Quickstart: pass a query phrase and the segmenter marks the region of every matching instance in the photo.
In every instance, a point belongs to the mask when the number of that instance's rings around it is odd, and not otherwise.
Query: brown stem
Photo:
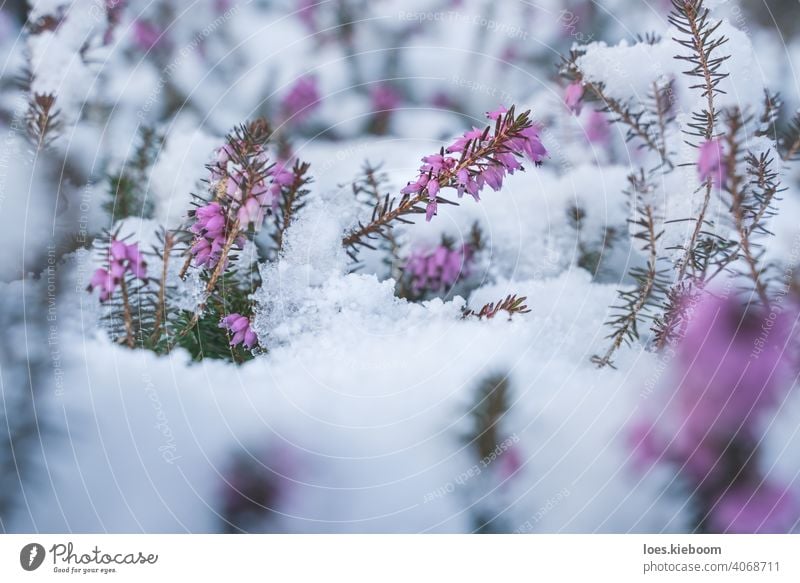
[[[134,348],[135,342],[131,309],[128,293],[127,285],[123,275],[121,282],[121,289],[123,301],[123,306],[124,316],[123,316],[126,335],[126,343],[129,348]]]
[[[355,245],[364,237],[377,231],[384,226],[390,223],[399,217],[414,212],[414,208],[419,204],[428,198],[427,187],[422,191],[413,196],[405,197],[395,209],[378,217],[373,221],[361,227],[350,232],[342,241],[343,246],[348,247]]]
[[[229,233],[219,259],[206,286],[205,290],[206,294],[210,294],[216,286],[217,282],[223,271],[229,253],[239,234],[240,222],[238,218],[234,223]],[[198,306],[190,321],[184,329],[179,332],[179,336],[184,336],[196,325],[199,320],[200,316],[206,305],[205,301]]]
[[[174,238],[173,234],[168,232],[165,236],[162,263],[162,271],[158,294],[158,302],[154,328],[151,338],[151,342],[157,342],[161,329],[163,316],[165,312],[166,294],[166,287],[168,268],[168,264],[171,251],[174,244]]]
[[[686,247],[685,252],[678,264],[677,269],[677,282],[684,279],[688,266],[694,254],[694,248],[704,225],[704,218],[710,203],[713,186],[713,182],[711,176],[706,180],[704,199],[698,216],[695,222],[695,226]]]
[[[800,136],[798,136],[789,149],[785,153],[782,157],[784,161],[792,161],[800,152]]]
[[[619,117],[619,120],[629,127],[633,134],[643,141],[650,149],[658,154],[662,162],[667,166],[672,167],[672,163],[667,157],[665,149],[658,144],[643,125],[631,115],[630,111],[617,100],[606,95],[600,85],[586,81],[579,72],[578,77],[580,82],[584,83],[585,87],[595,94],[595,96],[605,104],[608,109]]]
[[[732,201],[731,208],[736,230],[739,236],[739,245],[746,263],[758,295],[765,307],[769,307],[770,303],[765,287],[761,279],[757,264],[757,260],[753,254],[749,239],[751,232],[750,228],[746,225],[743,206],[745,194],[742,184],[742,178],[736,170],[736,165],[739,148],[735,137],[741,126],[739,115],[730,119],[730,127],[727,138],[728,152],[726,161],[727,173],[730,177],[729,186]]]
[[[220,259],[217,263],[206,287],[206,293],[210,293],[215,287],[218,279],[222,273],[227,262],[226,260],[231,249],[235,241],[239,234],[240,226],[240,220],[237,218],[230,230],[221,254]]]
[[[404,196],[398,206],[393,210],[382,214],[374,219],[369,223],[353,230],[342,240],[343,247],[353,247],[363,238],[369,235],[374,234],[399,217],[416,212],[417,205],[428,199],[428,186],[413,196]],[[521,131],[516,122],[510,122],[501,126],[498,132],[486,143],[468,155],[466,155],[467,147],[465,146],[464,155],[456,167],[444,174],[438,180],[440,188],[449,187],[459,171],[475,164],[483,158],[487,157],[498,149],[498,144],[502,144],[506,140],[515,132]]]
[[[686,15],[690,26],[695,52],[698,56],[705,86],[704,93],[707,99],[707,118],[704,136],[706,141],[711,140],[714,134],[714,124],[716,117],[716,112],[714,102],[714,87],[712,74],[709,64],[709,58],[710,52],[706,50],[705,38],[701,32],[697,20],[697,13],[694,5],[686,3]],[[678,282],[684,278],[688,265],[694,253],[694,249],[703,227],[710,202],[713,185],[711,177],[706,180],[706,190],[701,208],[696,219],[696,224],[683,256],[678,267]]]
[[[605,354],[595,360],[599,367],[610,365],[612,355],[619,349],[632,327],[636,325],[639,315],[646,305],[654,289],[657,275],[657,238],[654,225],[655,221],[653,208],[647,204],[644,208],[647,226],[647,233],[649,252],[648,256],[646,277],[639,291],[639,297],[630,309],[623,327],[614,333],[612,342]]]
[[[687,3],[686,8],[687,19],[690,25],[694,44],[695,52],[698,56],[699,62],[702,70],[705,87],[705,94],[707,98],[707,122],[705,134],[705,139],[710,141],[714,132],[714,122],[716,118],[716,114],[713,97],[714,93],[713,79],[708,59],[710,54],[706,49],[705,42],[705,38],[700,30],[694,5]]]
[[[667,111],[663,106],[661,94],[659,90],[657,82],[653,82],[654,99],[655,101],[660,141],[658,152],[662,160],[667,161],[666,144],[666,117]],[[670,169],[672,166],[670,162]]]
[[[178,275],[180,279],[184,279],[189,268],[191,264],[192,258],[193,258],[190,252],[187,252],[187,257]]]

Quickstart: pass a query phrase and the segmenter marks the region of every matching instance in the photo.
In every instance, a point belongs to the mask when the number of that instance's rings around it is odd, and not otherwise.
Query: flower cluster
[[[141,20],[136,20],[133,24],[133,42],[138,49],[144,52],[152,50],[160,45],[164,40],[163,36],[164,32],[155,25],[149,22]]]
[[[450,288],[460,279],[469,274],[469,264],[473,256],[473,251],[471,245],[465,244],[455,249],[451,249],[448,245],[442,244],[432,250],[417,250],[412,253],[406,262],[404,270],[406,274],[410,276],[412,291],[416,294],[427,291],[434,292],[445,290]]]
[[[321,98],[318,87],[316,78],[312,76],[304,76],[297,80],[288,92],[283,99],[281,106],[283,117],[286,120],[298,123],[306,120],[320,104]]]
[[[230,343],[231,346],[242,344],[249,349],[254,347],[258,341],[256,333],[253,330],[249,318],[238,313],[231,313],[220,321],[219,327],[227,330],[232,336]]]
[[[374,113],[388,113],[396,109],[400,104],[402,100],[401,96],[395,88],[388,84],[383,83],[375,86],[370,92],[370,98]]]
[[[400,192],[406,195],[427,192],[426,218],[429,222],[437,212],[438,195],[441,188],[455,188],[460,198],[466,192],[479,201],[479,194],[487,184],[495,191],[501,189],[505,176],[523,168],[518,158],[525,157],[539,165],[548,153],[541,141],[539,128],[531,123],[525,115],[515,118],[513,110],[509,111],[502,107],[495,111],[487,113],[487,118],[496,122],[494,132],[473,128],[440,153],[424,157],[417,179],[406,186]],[[461,154],[459,158],[447,154]]]
[[[271,165],[268,153],[262,145],[254,143],[242,136],[234,136],[222,147],[218,149],[215,163],[211,168],[211,177],[215,198],[193,212],[194,222],[189,229],[196,236],[189,252],[193,255],[195,265],[211,269],[218,265],[227,246],[235,245],[240,249],[244,243],[242,232],[248,228],[258,231],[263,225],[266,215],[272,212],[280,200],[282,188],[292,184],[295,178],[289,161],[280,161]]]
[[[564,102],[568,109],[575,115],[580,115],[582,108],[582,103],[584,92],[584,87],[582,83],[578,82],[574,82],[567,86],[565,91]]]
[[[108,253],[108,268],[98,268],[92,275],[88,289],[91,293],[97,287],[100,291],[100,301],[104,302],[110,299],[117,287],[121,285],[127,272],[143,281],[147,281],[146,263],[136,243],[128,244],[112,238]]]
[[[749,307],[744,312],[738,300],[716,297],[705,291],[699,298],[694,298],[693,316],[686,324],[683,337],[676,351],[677,373],[680,380],[671,403],[661,414],[658,424],[648,421],[636,425],[633,437],[636,459],[647,466],[662,460],[674,464],[696,495],[696,502],[702,516],[699,527],[717,532],[780,532],[790,528],[800,516],[800,507],[784,487],[762,474],[758,466],[757,447],[762,421],[779,403],[787,386],[785,377],[790,365],[786,347],[790,339],[793,316]]]
[[[205,267],[210,269],[216,266],[220,260],[226,244],[228,223],[225,212],[219,202],[211,202],[206,205],[198,208],[194,212],[195,223],[190,227],[190,231],[195,234],[195,239],[190,249],[195,265]],[[236,242],[240,248],[243,243],[243,239]]]

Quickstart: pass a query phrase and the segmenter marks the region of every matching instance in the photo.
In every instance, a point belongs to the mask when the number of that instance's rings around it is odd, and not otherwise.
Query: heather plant
[[[291,227],[292,216],[302,209],[310,166],[297,162],[292,170],[289,160],[273,161],[268,147],[273,130],[264,119],[235,127],[209,164],[208,199],[200,196],[188,214],[188,225],[163,234],[163,246],[154,250],[162,265],[162,278],[155,289],[147,289],[146,265],[136,243],[126,244],[113,237],[109,241],[108,266],[99,267],[92,277],[88,290],[99,289],[101,303],[120,297],[110,318],[124,322],[124,342],[133,349],[137,339],[146,336],[151,340],[138,346],[167,352],[177,345],[189,349],[197,359],[206,355],[203,345],[211,347],[207,355],[240,361],[245,358],[241,352],[261,348],[252,321],[256,307],[252,300],[261,278],[240,256],[248,244],[254,247],[259,232],[271,218],[270,249],[255,249],[256,258],[267,262],[279,260],[285,232]],[[471,130],[435,155],[424,157],[419,176],[400,191],[399,199],[380,194],[380,179],[375,168],[365,167],[365,178],[351,186],[356,195],[365,192],[376,201],[369,222],[359,221],[356,227],[343,234],[341,244],[354,260],[360,247],[375,248],[368,241],[380,237],[396,247],[392,232],[395,223],[412,224],[407,215],[425,213],[427,222],[435,216],[438,205],[452,203],[438,194],[443,187],[455,190],[459,198],[468,192],[477,202],[485,185],[500,191],[505,175],[525,170],[520,161],[524,156],[538,166],[547,154],[528,112],[518,114],[503,107],[486,115],[495,125]],[[474,230],[472,242],[458,246],[447,240],[431,251],[413,251],[405,261],[397,286],[402,295],[418,299],[430,294],[444,294],[469,273],[469,265],[479,244],[480,234]],[[169,261],[183,261],[178,278],[184,281],[193,271],[201,288],[198,304],[190,312],[171,301],[170,294],[184,292],[168,287]],[[483,309],[476,315],[490,318],[499,310],[523,314],[526,308],[515,300]],[[133,309],[126,274],[141,280],[136,296],[152,295],[155,299]],[[230,337],[229,350],[214,349],[222,332]],[[208,324],[210,318],[218,321],[218,331]],[[189,346],[182,338],[191,337]]]
[[[0,122],[10,136],[0,163],[0,199],[10,227],[0,234],[14,259],[1,266],[0,318],[7,332],[0,351],[7,437],[0,441],[0,529],[24,530],[580,532],[794,532],[800,520],[797,462],[789,454],[796,442],[797,229],[800,122],[796,89],[781,72],[798,41],[783,47],[741,2],[547,0],[543,3],[428,0],[419,3],[339,1],[209,2],[185,12],[167,0],[117,2],[32,2],[17,30],[6,35],[6,9],[0,9],[0,43],[19,64],[19,79],[0,75]],[[53,498],[30,485],[49,468]],[[88,503],[69,489],[80,474]]]

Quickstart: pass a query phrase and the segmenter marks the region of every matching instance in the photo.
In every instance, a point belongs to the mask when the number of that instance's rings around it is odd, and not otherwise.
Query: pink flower
[[[501,189],[505,176],[523,168],[518,158],[526,157],[538,166],[548,154],[540,139],[539,128],[529,123],[522,127],[515,127],[515,122],[503,106],[485,115],[500,124],[495,135],[490,128],[483,130],[474,128],[457,139],[441,153],[425,157],[417,178],[401,190],[402,194],[419,194],[427,191],[428,201],[426,220],[430,221],[437,211],[439,190],[446,187],[455,189],[460,198],[466,192],[478,200],[480,191],[487,185],[495,191]],[[462,154],[469,147],[468,155],[456,157],[447,154]]]
[[[719,532],[766,532],[787,530],[800,515],[800,509],[794,498],[772,485],[751,486],[765,481],[759,470],[757,445],[761,440],[761,428],[765,419],[779,404],[790,387],[794,361],[789,355],[796,309],[786,304],[780,311],[768,310],[755,304],[745,305],[737,298],[718,298],[705,290],[683,300],[687,320],[680,332],[680,341],[674,352],[675,377],[678,383],[667,404],[660,410],[658,422],[640,418],[630,431],[630,442],[637,465],[643,470],[657,463],[672,463],[694,493],[700,516],[708,516],[699,526]],[[792,516],[791,520],[781,521],[781,516]]]
[[[677,389],[677,404],[687,427],[701,434],[712,433],[731,435],[743,427],[747,428],[780,400],[785,386],[785,376],[791,367],[788,344],[792,334],[794,317],[790,309],[780,312],[769,312],[755,305],[743,307],[737,298],[719,298],[705,291],[694,303],[693,314],[685,328],[683,338],[677,350],[678,363],[681,368],[681,382]]]
[[[307,119],[319,105],[321,100],[317,84],[316,78],[312,76],[304,76],[297,80],[283,99],[282,104],[282,112],[285,120],[299,123]]]
[[[133,40],[135,45],[142,51],[149,51],[156,47],[164,41],[163,35],[163,31],[153,24],[142,20],[136,20],[133,24]]]
[[[295,181],[290,160],[280,160],[271,166],[267,151],[260,146],[254,151],[246,151],[245,144],[239,138],[229,138],[228,142],[217,150],[215,163],[211,168],[211,180],[216,183],[217,199],[193,211],[194,221],[189,230],[196,235],[190,250],[195,264],[212,270],[220,261],[229,232],[236,227],[238,231],[244,231],[251,227],[256,231],[261,228],[266,217],[280,201],[282,188],[290,185]],[[240,235],[234,243],[240,247],[245,243]]]
[[[703,143],[699,148],[699,155],[697,164],[700,179],[703,183],[710,178],[715,186],[720,187],[726,182],[726,170],[724,162],[724,157],[722,141],[718,139],[714,139]]]
[[[486,117],[491,120],[495,121],[505,115],[508,111],[506,107],[500,105],[497,109],[486,113]]]
[[[392,85],[386,83],[382,83],[373,87],[370,92],[370,96],[374,113],[388,113],[396,109],[401,102],[401,96]]]
[[[256,334],[252,329],[249,319],[247,317],[237,313],[232,313],[225,317],[221,320],[219,326],[227,330],[232,336],[230,343],[231,346],[242,344],[249,349],[253,348],[258,343]]]
[[[311,33],[317,33],[319,29],[317,22],[317,14],[320,0],[298,0],[297,9],[297,15],[301,21]]]
[[[576,115],[580,114],[582,107],[582,100],[584,92],[584,86],[579,82],[574,82],[566,87],[564,101],[569,110]]]
[[[498,460],[499,464],[499,470],[500,476],[503,481],[513,479],[523,466],[523,462],[517,445],[512,445],[504,452],[500,456]]]
[[[584,126],[587,139],[592,143],[599,144],[607,144],[610,136],[610,125],[605,114],[598,111],[591,111]]]
[[[101,302],[107,301],[112,295],[116,287],[116,280],[105,268],[98,268],[92,275],[88,289],[90,292],[97,288],[101,290],[99,296]]]
[[[110,299],[116,289],[120,284],[127,273],[131,273],[134,277],[146,282],[147,278],[146,263],[139,249],[138,244],[126,244],[122,241],[111,239],[108,251],[108,268],[98,268],[93,274],[87,289],[90,293],[96,288],[100,290],[100,301],[104,302]]]
[[[195,210],[194,214],[195,222],[189,229],[197,236],[190,250],[194,257],[195,265],[211,268],[218,262],[225,243],[225,237],[226,217],[219,203],[213,202]]]
[[[472,248],[468,245],[463,245],[459,248],[453,249],[446,245],[440,245],[432,250],[418,250],[413,252],[407,260],[404,270],[410,276],[412,291],[416,294],[427,292],[439,292],[450,288],[460,279],[468,275],[470,262],[473,255]]]

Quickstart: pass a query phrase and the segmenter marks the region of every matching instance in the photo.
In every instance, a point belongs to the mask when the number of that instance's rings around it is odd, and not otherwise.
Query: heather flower
[[[196,236],[190,251],[194,257],[194,265],[212,268],[219,262],[225,244],[227,235],[226,231],[227,221],[224,210],[218,202],[212,202],[198,208],[194,212],[195,223],[189,228]]]
[[[793,319],[788,312],[776,313],[751,305],[744,309],[737,298],[719,298],[704,292],[695,305],[677,352],[682,381],[677,390],[677,403],[687,426],[702,432],[731,434],[743,426],[747,427],[780,399],[785,374],[790,366],[786,345],[791,336]]]
[[[231,346],[242,344],[249,349],[253,348],[257,343],[257,337],[251,326],[249,318],[238,313],[232,313],[221,320],[219,326],[227,330],[232,335],[230,343]]]
[[[503,106],[486,114],[487,118],[498,123],[497,133],[474,128],[463,135],[441,153],[424,157],[418,177],[401,190],[402,195],[427,193],[426,220],[430,221],[437,212],[439,190],[444,187],[455,188],[460,199],[466,191],[476,200],[480,200],[479,194],[486,185],[496,191],[501,188],[505,177],[523,168],[518,158],[525,157],[538,165],[547,154],[539,135],[539,128],[528,123],[521,128],[513,127],[515,120]],[[458,158],[447,154],[462,154]]]
[[[284,449],[270,448],[260,451],[256,450],[236,455],[223,471],[223,478],[219,486],[220,513],[223,520],[225,531],[234,532],[261,530],[264,524],[276,507],[289,484],[285,476],[293,471]]]
[[[232,8],[233,4],[233,0],[214,0],[214,7],[215,11],[219,14],[223,14]]]
[[[511,479],[519,472],[523,465],[523,462],[517,445],[512,445],[499,456],[498,463],[500,477],[504,481]]]
[[[195,265],[212,269],[219,263],[229,236],[235,236],[234,244],[241,248],[245,239],[239,234],[251,226],[256,231],[261,228],[266,217],[279,203],[283,187],[291,185],[294,179],[290,161],[282,159],[271,165],[267,151],[260,145],[246,145],[243,140],[236,138],[229,141],[217,150],[215,162],[211,167],[211,178],[216,195],[215,199],[196,209],[193,214],[194,222],[189,229],[196,236],[190,249]]]
[[[121,285],[126,273],[131,273],[134,277],[146,282],[147,278],[146,264],[137,244],[126,244],[122,241],[112,239],[108,252],[108,267],[96,269],[89,281],[88,291],[91,292],[96,288],[100,290],[99,299],[104,302],[111,298],[117,287]]]
[[[584,92],[584,86],[579,82],[574,82],[566,87],[564,101],[569,110],[574,114],[578,116],[581,112],[582,106],[582,100]]]
[[[115,278],[104,268],[98,268],[92,275],[88,289],[90,292],[97,288],[101,290],[99,296],[101,302],[107,301],[112,296],[116,286]]]
[[[319,105],[321,98],[318,88],[316,78],[312,76],[304,76],[297,80],[283,99],[282,104],[282,112],[285,119],[295,122],[301,122],[308,118]]]
[[[793,309],[777,312],[753,305],[745,306],[736,298],[719,298],[706,291],[686,300],[688,319],[681,331],[681,340],[675,351],[676,378],[680,380],[667,408],[661,412],[659,422],[639,420],[630,435],[635,459],[641,467],[663,462],[674,464],[696,495],[710,527],[717,531],[750,532],[784,530],[799,516],[800,508],[792,496],[773,485],[750,486],[765,481],[758,471],[757,448],[763,418],[779,404],[791,383],[787,382],[792,365],[786,347],[792,337]],[[791,520],[782,521],[781,516],[793,515]]]
[[[610,136],[610,125],[606,116],[603,112],[597,111],[592,111],[588,116],[584,128],[587,138],[591,143],[598,144],[607,144]]]
[[[427,291],[436,292],[451,288],[458,280],[468,275],[468,265],[472,258],[473,254],[472,248],[466,244],[456,249],[451,249],[448,245],[442,244],[431,250],[418,250],[413,252],[408,259],[405,266],[405,272],[410,276],[412,291],[417,294]]]
[[[370,95],[373,111],[377,113],[387,113],[396,109],[401,102],[401,95],[389,84],[382,83],[375,86],[370,90]]]
[[[158,46],[163,41],[162,37],[163,31],[153,24],[149,22],[141,20],[136,20],[133,24],[133,40],[135,45],[142,51],[149,51]]]
[[[720,187],[726,182],[726,170],[724,160],[722,141],[718,139],[714,139],[703,143],[699,148],[699,155],[697,163],[700,181],[705,182],[710,178],[715,186]]]
[[[319,4],[319,0],[298,0],[297,14],[302,23],[305,25],[309,32],[314,33],[318,32],[317,15]]]

